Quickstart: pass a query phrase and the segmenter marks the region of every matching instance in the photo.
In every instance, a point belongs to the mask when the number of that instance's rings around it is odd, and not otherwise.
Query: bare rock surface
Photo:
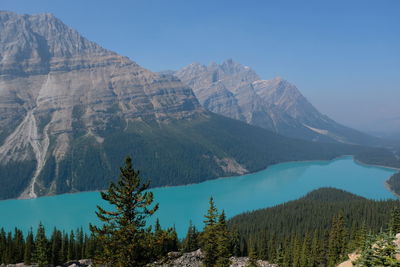
[[[68,152],[74,139],[74,132],[79,131],[89,136],[93,136],[98,143],[103,142],[102,132],[119,122],[128,123],[138,121],[153,121],[157,123],[164,123],[174,119],[187,119],[204,112],[192,90],[172,75],[160,75],[147,70],[127,58],[105,49],[81,36],[77,31],[67,26],[51,14],[23,15],[0,10],[0,165],[6,165],[12,163],[31,160],[36,162],[35,170],[25,188],[20,194],[20,198],[31,198],[49,192],[49,186],[41,184],[38,178],[46,167],[49,158],[55,158],[54,177],[58,176],[59,164]],[[50,182],[50,188],[55,192],[55,184]]]
[[[207,66],[197,63],[192,63],[173,74],[193,89],[200,102],[206,109],[228,117],[241,120],[253,125],[262,127],[283,135],[314,141],[366,144],[377,140],[359,132],[341,125],[318,111],[300,92],[294,85],[279,77],[268,80],[261,79],[253,69],[232,60],[228,60],[220,64],[213,63]]]
[[[146,266],[150,267],[155,267],[159,266],[164,267],[177,267],[181,266],[188,267],[201,267],[204,256],[200,249],[193,252],[186,253],[176,252],[170,252],[167,257],[161,260]],[[249,259],[246,257],[231,257],[231,267],[244,267],[248,265]],[[269,263],[265,261],[259,260],[257,262],[260,267],[275,267],[276,265]]]

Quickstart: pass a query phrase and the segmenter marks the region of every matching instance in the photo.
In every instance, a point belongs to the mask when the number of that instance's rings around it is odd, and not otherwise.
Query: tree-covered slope
[[[314,191],[299,200],[292,201],[273,207],[246,213],[234,217],[229,221],[232,228],[236,228],[241,232],[246,232],[250,236],[255,237],[263,231],[274,232],[278,235],[296,234],[301,235],[312,232],[317,229],[321,230],[330,228],[332,217],[342,212],[344,217],[348,219],[348,225],[360,225],[364,223],[373,229],[378,230],[385,225],[382,224],[388,221],[391,209],[400,204],[397,200],[378,201],[370,200],[338,189],[330,188],[323,188]]]
[[[400,195],[400,172],[391,176],[387,182],[388,185],[392,191],[398,195]]]
[[[122,125],[118,128],[110,128],[98,133],[97,138],[76,129],[71,147],[60,162],[51,154],[46,157],[46,163],[38,177],[36,190],[40,195],[103,189],[107,187],[111,180],[115,179],[119,164],[126,155],[133,155],[136,167],[143,170],[143,176],[150,179],[153,186],[177,185],[193,183],[224,176],[235,175],[260,170],[272,164],[287,161],[322,159],[331,159],[341,155],[357,153],[361,148],[346,145],[322,144],[297,140],[280,136],[263,129],[210,113],[205,116],[194,117],[190,120],[172,120],[167,123],[159,123],[155,121],[137,122]],[[0,188],[0,198],[8,198],[17,197],[27,185],[26,181],[35,173],[35,163],[31,161],[24,161],[10,167],[1,166],[0,177],[2,184]]]
[[[260,170],[272,164],[292,160],[331,159],[340,155],[365,153],[361,147],[338,144],[319,144],[282,137],[267,130],[213,114],[202,108],[192,90],[173,76],[154,73],[143,68],[129,59],[91,42],[50,14],[26,15],[0,11],[0,138],[0,199],[19,197],[26,198],[50,194],[104,189],[115,176],[118,165],[126,155],[132,155],[139,169],[145,170],[144,175],[152,180],[152,186],[175,185],[193,183],[224,176],[235,175]],[[365,149],[373,155],[375,149]]]
[[[275,262],[282,266],[335,266],[339,262],[346,259],[348,254],[362,247],[368,235],[389,229],[392,211],[400,205],[399,200],[373,201],[341,190],[330,188],[323,188],[314,191],[299,200],[292,201],[273,207],[246,213],[236,216],[229,220],[229,226],[233,231],[237,231],[240,242],[241,253],[246,254],[251,249],[255,250],[259,257]]]

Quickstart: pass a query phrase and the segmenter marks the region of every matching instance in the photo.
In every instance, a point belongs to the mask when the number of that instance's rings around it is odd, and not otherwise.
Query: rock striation
[[[327,159],[354,152],[354,148],[347,146],[336,147],[286,138],[275,133],[286,133],[299,137],[308,136],[294,133],[302,131],[314,137],[327,137],[321,127],[304,118],[304,110],[288,104],[285,100],[294,97],[293,93],[282,93],[277,89],[273,95],[263,98],[266,89],[277,85],[265,83],[254,83],[261,79],[249,68],[231,61],[206,67],[199,64],[193,64],[177,74],[180,80],[169,71],[160,74],[146,70],[128,58],[103,48],[97,44],[88,40],[50,14],[24,15],[0,10],[0,199],[15,198],[34,198],[39,196],[104,189],[117,178],[120,164],[127,155],[132,155],[137,169],[142,170],[143,179],[151,179],[152,186],[169,186],[201,182],[213,178],[236,175],[263,169],[270,165],[285,161],[320,159]],[[191,87],[193,87],[201,102],[208,110],[203,108]],[[286,82],[276,82],[286,89]],[[243,122],[248,122],[265,128],[255,127]]]
[[[262,80],[250,67],[242,65],[230,59],[220,64],[213,63],[208,66],[197,63],[193,63],[176,72],[175,75],[193,90],[202,105],[208,110],[232,118],[244,121],[250,124],[262,127],[280,134],[292,137],[315,141],[357,144],[376,144],[378,140],[365,134],[341,125],[318,111],[300,92],[294,85],[279,77],[269,80]]]
[[[38,180],[50,156],[55,159],[55,177],[59,168],[58,164],[64,159],[71,147],[71,143],[78,132],[84,135],[93,136],[99,144],[104,140],[103,133],[108,129],[138,121],[152,121],[159,123],[176,119],[188,119],[200,114],[205,114],[190,88],[184,85],[176,78],[170,75],[161,75],[148,71],[129,59],[105,49],[81,36],[78,32],[68,27],[51,14],[21,15],[10,12],[0,11],[0,161],[2,165],[17,162],[33,160],[36,166],[29,182],[20,196],[23,198],[36,196],[41,189]]]

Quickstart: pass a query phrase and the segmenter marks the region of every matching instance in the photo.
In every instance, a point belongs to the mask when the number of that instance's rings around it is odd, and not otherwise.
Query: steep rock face
[[[300,92],[296,87],[280,77],[269,80],[262,80],[252,69],[231,60],[227,60],[220,65],[214,63],[208,66],[197,63],[191,64],[176,72],[176,76],[193,89],[200,102],[206,109],[228,117],[241,120],[251,124],[265,128],[286,136],[315,141],[361,144],[376,144],[379,140],[341,125],[319,112]]]
[[[44,195],[104,189],[118,177],[118,168],[126,155],[133,156],[135,167],[141,171],[143,179],[151,179],[151,186],[179,185],[199,182],[219,177],[236,175],[263,169],[270,165],[285,161],[324,159],[330,159],[345,154],[355,153],[360,148],[300,141],[280,136],[267,130],[209,112],[202,108],[191,88],[169,73],[157,74],[144,69],[129,59],[107,50],[81,36],[50,14],[30,15],[20,15],[9,12],[0,12],[0,199],[21,197],[26,198]],[[228,62],[223,66],[214,66],[215,74],[211,75],[210,84],[218,83],[218,93],[209,105],[226,111],[226,103],[232,103],[228,116],[264,124],[266,128],[278,125],[296,125],[296,120],[289,116],[282,116],[278,113],[271,115],[271,110],[279,110],[276,105],[270,109],[254,101],[264,102],[257,94],[252,83],[258,77],[250,70],[232,62]],[[277,120],[284,118],[294,123],[278,124]]]
[[[175,119],[185,119],[205,114],[191,90],[171,75],[158,75],[142,68],[127,58],[111,52],[84,38],[50,14],[30,15],[20,15],[9,12],[0,12],[0,161],[2,165],[31,160],[35,161],[36,167],[29,184],[21,197],[36,197],[36,180],[42,172],[49,157],[54,157],[56,166],[53,175],[58,176],[58,165],[69,151],[72,140],[79,136],[93,136],[98,143],[102,143],[104,134],[109,129],[121,130],[131,122],[140,121],[155,121],[159,123]]]

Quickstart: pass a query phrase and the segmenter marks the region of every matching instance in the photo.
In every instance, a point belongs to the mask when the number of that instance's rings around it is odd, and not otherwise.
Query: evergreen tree
[[[205,224],[204,230],[202,236],[202,249],[205,254],[204,258],[203,263],[206,267],[211,267],[215,266],[217,259],[217,250],[218,244],[217,240],[218,234],[218,229],[217,222],[218,214],[217,207],[216,209],[212,196],[209,201],[209,208],[207,213],[205,216],[204,224]]]
[[[284,261],[284,249],[283,251],[281,244],[277,249],[276,254],[276,258],[275,256],[274,263],[275,263],[279,266],[282,267],[286,267],[286,265]]]
[[[231,242],[230,234],[227,227],[225,214],[223,210],[222,212],[218,217],[217,232],[217,248],[216,255],[217,259],[216,262],[216,266],[221,267],[230,266],[231,248]]]
[[[395,238],[392,234],[382,233],[375,237],[370,236],[367,241],[367,243],[358,260],[355,262],[356,266],[363,267],[368,267],[372,266],[377,267],[381,266],[396,267],[400,266],[399,262],[396,258],[396,253],[400,253],[394,242]]]
[[[62,236],[62,242],[60,252],[60,262],[64,262],[63,263],[68,261],[68,257],[69,241],[68,235],[67,233],[63,231]]]
[[[55,266],[61,264],[65,262],[60,261],[61,259],[61,254],[62,240],[62,236],[61,232],[56,229],[54,229],[50,240],[51,244],[51,252],[50,263]]]
[[[298,236],[296,234],[293,238],[292,243],[292,266],[294,267],[298,267],[300,266],[301,252],[301,243]]]
[[[7,235],[5,251],[4,252],[4,261],[8,263],[15,263],[14,254],[14,248],[13,243],[12,234],[10,231]]]
[[[85,258],[87,258],[92,259],[96,253],[96,248],[97,250],[96,244],[97,242],[95,237],[92,233],[88,238],[86,242],[85,243],[85,251],[86,253]]]
[[[145,242],[149,237],[145,226],[147,217],[153,214],[158,208],[158,204],[151,208],[153,200],[153,194],[147,190],[150,183],[141,183],[139,172],[133,169],[131,157],[127,157],[125,161],[125,166],[120,168],[120,175],[117,183],[111,183],[107,192],[101,192],[101,197],[116,208],[110,212],[98,206],[97,217],[104,223],[101,228],[91,225],[90,228],[102,244],[103,248],[101,255],[97,255],[96,259],[101,262],[123,267],[128,266],[141,266],[152,259],[146,258],[151,248]]]
[[[360,228],[352,231],[355,233],[353,238],[349,245],[349,251],[358,251],[362,250],[365,245],[366,240],[367,236],[367,230],[365,224],[365,222],[363,222]]]
[[[400,209],[397,207],[396,207],[392,210],[389,224],[389,229],[393,235],[394,234],[400,233]]]
[[[309,259],[310,266],[320,266],[321,260],[320,262],[321,249],[318,235],[318,231],[314,231],[313,237],[311,242],[310,261]]]
[[[198,239],[199,235],[196,228],[192,223],[191,221],[190,221],[187,234],[185,240],[184,239],[183,251],[186,252],[191,252],[197,250],[199,247],[199,241]]]
[[[339,213],[338,216],[334,217],[332,224],[332,226],[329,237],[328,250],[328,266],[335,266],[338,261],[344,257],[345,248],[346,244],[346,234],[344,218],[342,213]]]
[[[23,234],[21,230],[17,229],[15,229],[13,240],[13,257],[15,262],[18,263],[23,261],[24,257],[24,252],[25,244]]]
[[[168,228],[167,230],[163,230],[157,220],[155,225],[154,238],[154,243],[151,247],[153,248],[153,254],[149,257],[157,258],[161,257],[165,255],[169,252],[178,250],[178,243],[179,243],[176,231],[174,227],[172,228]],[[151,239],[150,235],[149,238]]]
[[[84,236],[82,227],[78,229],[77,228],[76,235],[77,237],[75,250],[76,250],[75,254],[77,259],[81,259],[83,258],[84,250],[83,241],[84,243]]]
[[[35,243],[35,261],[38,265],[39,267],[43,267],[47,265],[48,263],[48,242],[46,236],[44,227],[42,223],[40,223],[37,231]]]
[[[257,258],[256,249],[255,249],[252,247],[249,252],[249,260],[247,266],[248,267],[257,267],[259,266],[257,262]]]
[[[73,231],[71,231],[69,237],[68,249],[67,256],[68,261],[76,260],[77,258],[76,259],[75,239],[75,235]]]
[[[31,265],[32,261],[32,257],[34,249],[34,240],[33,236],[32,229],[28,232],[28,234],[26,238],[24,253],[24,264],[27,265]]]
[[[237,230],[233,230],[231,233],[231,242],[232,254],[237,257],[241,256],[242,255],[240,247],[241,247],[240,241],[240,237],[238,232]]]
[[[154,230],[154,235],[153,254],[156,255],[162,255],[164,254],[165,246],[166,233],[162,230],[160,223],[158,218],[157,218],[155,223]]]
[[[268,245],[267,255],[266,260],[270,260],[274,259],[277,255],[276,253],[278,252],[277,248],[278,246],[276,236],[276,232],[273,232],[269,239],[268,240],[267,247]]]
[[[178,250],[179,242],[177,234],[175,227],[173,227],[167,229],[167,241],[166,252],[165,254],[171,251],[176,251]]]
[[[162,231],[161,224],[160,226],[159,218],[157,218],[155,224],[154,228],[154,232],[156,236],[160,234]]]
[[[5,258],[5,251],[7,246],[6,233],[3,228],[1,228],[0,233],[0,263],[6,263]]]
[[[308,234],[307,233],[303,240],[301,251],[300,263],[300,267],[306,267],[310,266],[311,258],[312,258],[311,249],[310,238]]]

